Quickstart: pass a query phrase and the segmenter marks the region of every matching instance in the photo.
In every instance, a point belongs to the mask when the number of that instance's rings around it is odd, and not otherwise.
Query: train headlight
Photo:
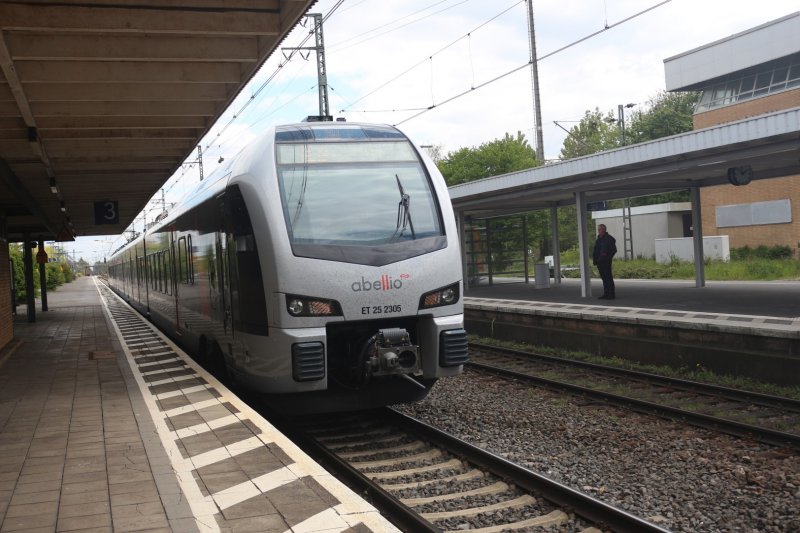
[[[287,310],[290,315],[297,317],[330,316],[339,316],[342,314],[340,304],[334,300],[325,299],[294,295],[286,295],[286,300]]]
[[[459,300],[459,284],[455,283],[446,287],[432,291],[423,295],[420,301],[420,309],[424,309],[442,306],[451,305],[455,303]]]
[[[295,298],[288,300],[287,304],[287,308],[290,314],[294,316],[299,316],[303,314],[305,307],[303,300]]]

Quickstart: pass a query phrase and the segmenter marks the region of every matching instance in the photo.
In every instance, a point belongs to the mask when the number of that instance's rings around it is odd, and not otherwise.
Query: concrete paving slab
[[[24,306],[19,307],[15,323],[15,349],[7,356],[0,356],[0,531],[133,531],[140,530],[190,532],[244,531],[283,532],[292,528],[305,531],[329,531],[334,524],[374,531],[397,531],[349,489],[327,480],[330,476],[163,336],[153,334],[149,324],[134,313],[119,323],[107,307],[114,297],[109,293],[102,297],[92,278],[82,278],[48,294],[49,312],[37,312],[37,322],[27,323]],[[359,501],[359,505],[341,505],[342,501]]]

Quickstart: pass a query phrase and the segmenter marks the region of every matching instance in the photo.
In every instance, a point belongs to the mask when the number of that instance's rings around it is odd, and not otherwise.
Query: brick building
[[[665,60],[666,86],[669,91],[703,91],[694,116],[694,129],[700,129],[800,106],[800,11]],[[760,180],[757,174],[752,181],[742,186],[724,185],[701,188],[703,236],[728,235],[731,248],[781,245],[790,247],[795,257],[800,257],[800,175]],[[743,181],[749,181],[748,171],[743,169]]]

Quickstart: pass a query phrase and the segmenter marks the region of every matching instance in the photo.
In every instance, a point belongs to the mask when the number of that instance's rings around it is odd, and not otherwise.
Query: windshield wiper
[[[399,237],[405,231],[406,227],[410,228],[412,239],[416,239],[414,228],[410,213],[410,196],[405,192],[398,175],[395,175],[401,198],[398,207],[396,230],[395,235]]]

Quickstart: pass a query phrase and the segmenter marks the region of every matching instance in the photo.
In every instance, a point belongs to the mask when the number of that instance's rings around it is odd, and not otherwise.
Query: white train
[[[399,131],[391,126],[333,122],[309,122],[275,127],[221,166],[164,219],[114,254],[109,263],[110,286],[194,355],[205,367],[224,372],[248,388],[269,395],[272,402],[288,411],[323,411],[364,408],[423,398],[438,378],[459,374],[468,357],[467,337],[463,327],[463,290],[459,239],[446,185],[436,166]]]

